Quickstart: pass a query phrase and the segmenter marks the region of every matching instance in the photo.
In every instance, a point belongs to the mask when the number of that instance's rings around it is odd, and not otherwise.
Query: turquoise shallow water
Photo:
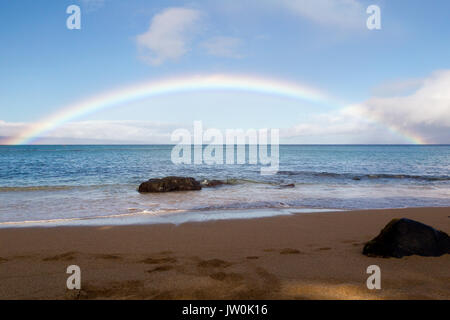
[[[228,210],[227,217],[236,211],[241,215],[248,209],[268,209],[285,210],[290,208],[331,209],[354,209],[423,206],[450,206],[450,146],[403,146],[285,145],[280,146],[280,167],[277,174],[266,176],[260,174],[260,165],[243,164],[237,165],[174,165],[170,159],[173,146],[166,145],[131,146],[106,146],[0,146],[0,224],[28,221],[44,221],[62,219],[89,219],[95,217],[122,217],[139,216],[140,221],[145,221],[145,217],[160,217],[179,215],[186,211],[201,212],[202,216]],[[191,176],[198,179],[229,179],[233,183],[222,187],[205,189],[198,192],[185,192],[161,194],[139,194],[136,190],[139,183],[153,177],[162,177],[169,175]],[[279,186],[294,183],[294,188],[284,188]]]

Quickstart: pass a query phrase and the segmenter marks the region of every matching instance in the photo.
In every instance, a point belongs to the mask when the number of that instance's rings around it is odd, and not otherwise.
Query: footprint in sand
[[[125,281],[116,281],[108,283],[102,286],[85,285],[82,291],[83,295],[91,299],[114,299],[121,298],[136,299],[141,298],[142,290],[145,282],[138,280],[127,280]]]
[[[140,261],[141,263],[150,264],[157,264],[172,263],[176,263],[177,261],[177,259],[172,257],[169,257],[153,258],[150,257]]]
[[[33,258],[33,256],[29,255],[17,255],[19,256],[14,256],[13,259],[24,259]]]
[[[42,259],[44,261],[69,261],[75,259],[75,254],[76,256],[77,252],[71,251],[72,252],[68,252],[53,256]]]
[[[246,259],[253,260],[259,259],[259,257],[257,256],[247,256]]]
[[[159,266],[152,269],[146,271],[147,273],[160,272],[168,271],[174,269],[174,267],[170,265],[162,265],[164,266]]]
[[[237,273],[232,273],[218,272],[210,275],[210,279],[211,278],[218,281],[239,282],[243,280],[244,280],[244,276],[241,275]]]
[[[231,265],[231,263],[220,259],[212,259],[208,260],[203,260],[199,262],[198,262],[197,266],[201,268],[225,268]]]
[[[94,256],[97,258],[109,260],[121,260],[122,258],[121,256],[112,254],[99,254]]]
[[[281,250],[280,251],[279,253],[284,255],[289,254],[300,254],[301,252],[299,250],[290,248],[286,248]]]
[[[274,249],[270,248],[271,249],[263,249],[264,252],[272,252],[277,251],[281,254],[285,255],[292,254],[301,254],[302,252],[296,249],[290,248],[286,248],[279,250]]]
[[[327,247],[320,247],[322,248],[318,248],[317,251],[325,251],[330,250],[333,248]]]
[[[0,263],[3,263],[8,261],[9,260],[1,257],[0,258]]]

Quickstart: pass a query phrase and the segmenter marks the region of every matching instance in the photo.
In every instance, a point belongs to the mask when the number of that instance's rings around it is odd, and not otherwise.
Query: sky
[[[0,143],[170,143],[171,133],[178,128],[192,129],[193,121],[202,121],[205,128],[232,129],[279,128],[281,143],[442,143],[450,143],[450,2],[446,0],[421,1],[417,0],[219,0],[202,1],[88,0],[46,1],[19,0],[0,2]],[[188,90],[173,89],[165,93],[124,101],[62,119],[54,116],[66,108],[108,93],[113,94],[146,82],[155,84],[172,79],[185,79],[185,84],[195,77],[208,77],[219,75],[229,78],[262,79],[269,83],[282,83],[320,93],[323,101],[289,96],[266,89],[250,90],[243,88],[192,88]],[[80,7],[81,29],[68,29],[66,22],[70,15],[65,10],[72,4]],[[369,30],[366,23],[370,15],[366,11],[371,4],[380,7],[381,29]],[[47,123],[46,130],[33,130],[37,124]]]

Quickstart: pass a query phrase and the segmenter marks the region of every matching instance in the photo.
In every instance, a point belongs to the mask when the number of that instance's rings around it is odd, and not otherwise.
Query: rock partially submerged
[[[427,225],[410,219],[403,218],[401,219],[394,219],[386,225],[379,235],[367,243],[363,249],[363,254],[370,256],[393,257],[400,258],[404,256],[416,255],[425,256],[440,256],[450,252],[450,237],[444,232],[435,229]]]
[[[157,179],[151,179],[147,181],[140,184],[138,191],[142,193],[157,192],[185,191],[197,190],[201,190],[202,188],[201,184],[198,181],[191,177],[182,177],[170,176],[165,178]]]

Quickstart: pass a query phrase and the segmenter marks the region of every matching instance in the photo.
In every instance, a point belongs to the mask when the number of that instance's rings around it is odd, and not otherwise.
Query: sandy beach
[[[366,257],[361,253],[364,243],[373,238],[393,218],[407,217],[425,223],[445,232],[450,233],[450,208],[415,208],[411,209],[374,210],[304,214],[255,219],[215,221],[174,225],[145,225],[89,227],[15,228],[0,229],[0,299],[450,299],[450,255],[435,257],[410,256],[399,259]],[[66,267],[77,264],[81,269],[81,291],[66,290]],[[369,290],[366,286],[366,267],[374,264],[381,268],[381,290]]]

